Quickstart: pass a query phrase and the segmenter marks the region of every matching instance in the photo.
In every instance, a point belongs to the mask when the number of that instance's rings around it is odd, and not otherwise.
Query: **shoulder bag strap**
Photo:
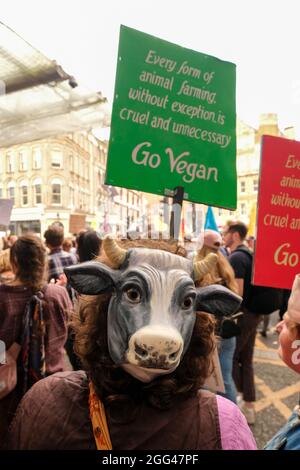
[[[107,422],[106,418],[105,409],[103,404],[96,394],[94,386],[90,380],[89,385],[89,403],[90,417],[92,424],[95,441],[98,450],[112,450],[112,445],[111,441]]]
[[[36,382],[46,376],[45,349],[45,327],[43,315],[42,293],[38,292],[32,296],[26,305],[23,317],[23,322],[21,346],[22,350],[21,354],[22,362],[22,368],[23,382],[22,387],[23,395]]]

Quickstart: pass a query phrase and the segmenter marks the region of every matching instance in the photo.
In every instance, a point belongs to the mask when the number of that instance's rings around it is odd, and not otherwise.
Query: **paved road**
[[[293,409],[299,402],[300,386],[300,376],[287,367],[279,358],[277,353],[278,343],[278,336],[274,329],[278,317],[278,313],[273,313],[270,319],[270,329],[266,338],[257,333],[254,361],[255,379],[257,393],[256,412],[256,423],[251,427],[257,442],[258,448],[261,450],[266,443],[287,420]]]

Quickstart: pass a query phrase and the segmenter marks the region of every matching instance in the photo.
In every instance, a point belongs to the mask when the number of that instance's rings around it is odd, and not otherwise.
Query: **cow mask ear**
[[[81,294],[90,295],[95,295],[110,292],[113,290],[116,281],[118,277],[118,271],[113,270],[104,264],[96,261],[90,261],[67,267],[64,270],[69,283],[75,290]]]
[[[196,307],[196,311],[202,311],[214,314],[217,317],[230,316],[234,314],[239,308],[242,302],[242,298],[227,288],[220,285],[215,284],[204,287],[197,288]]]

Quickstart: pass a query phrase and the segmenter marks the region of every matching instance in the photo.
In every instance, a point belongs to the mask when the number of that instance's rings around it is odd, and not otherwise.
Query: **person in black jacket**
[[[238,319],[238,323],[241,333],[237,338],[236,347],[233,362],[233,376],[238,392],[240,392],[243,400],[241,408],[247,420],[248,424],[254,424],[255,420],[255,416],[254,403],[256,398],[255,391],[253,364],[253,356],[257,325],[260,323],[261,316],[252,311],[250,312],[245,306],[250,294],[252,270],[252,257],[248,255],[249,250],[245,244],[247,232],[247,227],[243,222],[237,221],[235,222],[231,221],[223,233],[223,237],[225,246],[230,249],[231,253],[229,257],[229,261],[233,268],[238,286],[238,294],[243,297],[243,302],[242,307],[243,315]]]

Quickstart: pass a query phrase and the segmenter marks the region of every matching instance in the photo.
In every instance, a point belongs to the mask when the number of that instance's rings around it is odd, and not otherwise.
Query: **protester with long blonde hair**
[[[220,234],[213,230],[205,230],[202,240],[203,242],[202,248],[199,249],[196,255],[198,260],[204,259],[209,253],[216,253],[218,257],[217,263],[210,272],[205,275],[200,284],[202,286],[214,284],[219,284],[223,285],[237,294],[238,289],[233,269],[225,256],[221,253],[220,248],[222,245],[222,238]],[[220,324],[217,332],[220,336],[219,351],[219,356],[225,389],[225,397],[236,403],[236,390],[232,375],[233,356],[235,350],[236,340],[236,336],[228,337],[222,337],[222,328]]]

